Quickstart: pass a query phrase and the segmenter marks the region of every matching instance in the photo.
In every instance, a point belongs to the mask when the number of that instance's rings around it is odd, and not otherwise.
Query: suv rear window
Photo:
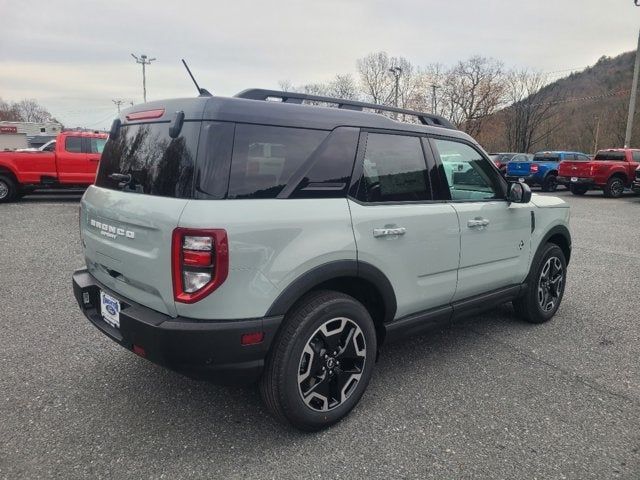
[[[103,151],[96,179],[96,186],[117,190],[161,196],[183,198],[192,198],[194,163],[200,126],[200,122],[185,122],[180,135],[176,139],[169,137],[169,123],[151,123],[122,125],[117,138],[108,140]],[[113,174],[130,175],[126,181],[114,178]]]
[[[598,152],[594,158],[594,160],[607,161],[625,161],[625,152]]]
[[[234,199],[275,198],[285,187],[292,176],[320,145],[328,135],[328,131],[258,125],[237,124],[236,128],[227,198]]]
[[[556,162],[560,161],[560,157],[557,155],[535,155],[532,161],[535,162]]]

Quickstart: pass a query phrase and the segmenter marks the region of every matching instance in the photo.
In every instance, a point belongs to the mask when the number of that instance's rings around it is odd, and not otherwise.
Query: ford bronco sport
[[[233,98],[205,97],[149,103],[126,110],[115,120],[99,166],[96,183],[87,190],[81,202],[80,233],[87,268],[73,273],[74,294],[83,313],[101,332],[141,357],[194,377],[234,383],[258,381],[262,398],[275,417],[300,429],[317,430],[337,422],[357,404],[367,387],[381,345],[510,301],[520,317],[537,324],[552,319],[562,301],[571,249],[568,205],[552,196],[533,196],[527,184],[507,183],[478,144],[443,118],[419,112],[331,98],[262,90],[246,90]],[[383,110],[415,116],[420,123],[402,123],[379,113]]]

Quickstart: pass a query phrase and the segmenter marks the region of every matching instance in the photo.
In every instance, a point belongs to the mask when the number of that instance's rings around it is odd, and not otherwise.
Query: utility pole
[[[630,97],[629,110],[625,138],[625,148],[629,148],[631,138],[633,122],[635,111],[638,82],[638,78],[640,67],[640,32],[639,32],[634,69],[633,82]]]
[[[440,87],[436,84],[431,84],[432,90],[432,112],[433,114],[437,114],[437,106],[436,89]]]
[[[117,106],[118,114],[120,114],[120,106],[125,103],[125,101],[121,99],[113,99],[112,102]]]
[[[157,58],[148,58],[146,54],[143,54],[139,57],[132,53],[131,52],[131,56],[135,59],[137,63],[142,65],[143,81],[143,99],[146,104],[146,65],[150,65]]]
[[[597,121],[595,134],[594,147],[593,149],[594,155],[597,153],[598,144],[600,125],[600,116],[596,116]]]
[[[402,73],[402,68],[398,67],[390,67],[389,72],[394,76],[395,82],[395,96],[394,105],[397,109],[398,108],[399,98],[399,80]],[[398,112],[394,113],[394,118],[398,119],[397,118],[397,113]]]

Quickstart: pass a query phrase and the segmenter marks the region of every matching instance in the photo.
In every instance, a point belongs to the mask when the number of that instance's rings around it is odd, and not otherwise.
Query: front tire
[[[619,198],[623,195],[624,191],[624,182],[622,178],[618,177],[611,177],[607,182],[603,190],[604,192],[604,196],[608,198]]]
[[[369,313],[363,305],[348,295],[331,291],[318,291],[307,295],[287,314],[267,360],[264,372],[260,382],[260,392],[265,405],[276,419],[304,431],[316,431],[327,427],[337,422],[349,413],[358,402],[366,389],[372,374],[377,350],[377,342],[375,328]]]
[[[566,281],[566,260],[562,249],[555,244],[547,243],[535,257],[527,281],[527,288],[523,295],[512,302],[517,315],[531,323],[543,323],[550,320],[558,310],[563,297]]]
[[[4,175],[0,175],[0,203],[8,202],[12,200],[16,197],[17,187],[14,181],[8,176]]]

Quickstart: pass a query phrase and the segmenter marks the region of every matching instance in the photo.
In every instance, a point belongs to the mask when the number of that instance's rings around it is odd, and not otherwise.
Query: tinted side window
[[[575,154],[564,154],[562,160],[568,160],[572,161],[577,159]]]
[[[591,159],[586,155],[579,154],[581,155],[577,155],[578,159],[578,160],[583,161],[588,161]]]
[[[496,173],[487,160],[476,150],[468,145],[454,141],[434,139],[434,144],[439,154],[444,170],[447,183],[450,189],[452,200],[476,200],[501,198],[501,191],[498,187],[499,181],[496,177]]]
[[[300,129],[296,128],[237,124],[236,128],[228,192],[227,198],[275,198],[285,187],[292,176],[319,146],[328,135],[327,131]]]
[[[634,162],[640,162],[640,151],[633,151],[632,154],[632,158]]]
[[[104,147],[106,143],[106,139],[100,138],[90,138],[89,141],[89,153],[102,153],[104,149]]]
[[[358,199],[367,202],[389,202],[431,200],[426,164],[419,137],[368,133],[363,164],[363,174]]]
[[[65,140],[65,151],[73,153],[82,153],[82,137],[67,137]]]

